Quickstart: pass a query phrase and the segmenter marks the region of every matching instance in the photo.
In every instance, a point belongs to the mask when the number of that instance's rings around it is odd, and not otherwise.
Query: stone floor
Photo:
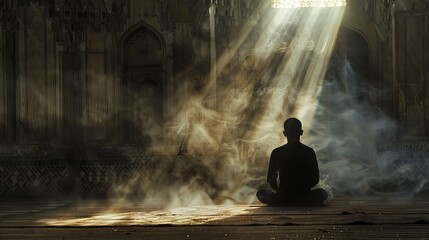
[[[197,206],[159,209],[143,206],[137,202],[78,201],[0,202],[0,239],[138,239],[274,239],[429,239],[429,199],[418,199],[412,200],[396,199],[392,200],[368,199],[335,199],[321,207],[267,207],[259,204],[247,205]]]

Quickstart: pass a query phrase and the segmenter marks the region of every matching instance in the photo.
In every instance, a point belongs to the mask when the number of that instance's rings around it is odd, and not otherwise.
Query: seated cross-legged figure
[[[268,183],[274,191],[268,190],[258,190],[257,197],[259,201],[265,204],[274,206],[291,205],[318,205],[327,199],[328,195],[324,189],[311,189],[319,183],[319,169],[315,153],[313,149],[305,145],[300,142],[300,137],[303,133],[301,122],[295,118],[290,118],[285,121],[283,134],[287,138],[288,143],[273,150],[270,157],[267,179]]]

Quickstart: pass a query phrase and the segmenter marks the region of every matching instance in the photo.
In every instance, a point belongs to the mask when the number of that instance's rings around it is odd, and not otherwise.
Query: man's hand
[[[275,176],[271,177],[272,178],[268,179],[268,183],[271,187],[273,190],[278,191],[279,189],[279,187],[277,181],[277,177],[273,177]]]

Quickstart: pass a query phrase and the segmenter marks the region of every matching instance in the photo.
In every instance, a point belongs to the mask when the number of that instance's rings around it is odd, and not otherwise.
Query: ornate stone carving
[[[372,20],[374,19],[374,1],[372,0],[364,0],[366,1],[362,1],[361,6],[361,11],[365,14]]]
[[[409,141],[411,142],[393,142],[388,145],[385,150],[389,150],[391,151],[408,153],[412,152],[417,153],[428,153],[429,151],[429,142],[413,142]]]
[[[154,39],[158,39],[158,38],[155,34],[155,33],[147,29],[148,28],[141,27],[138,31],[134,33],[129,37],[127,43],[126,41],[126,46],[128,49],[132,47],[135,43],[137,41],[141,41],[145,36],[149,36]]]
[[[6,162],[2,158],[0,169],[0,196],[18,197],[22,197],[45,196],[51,194],[57,195],[66,192],[70,186],[70,172],[65,163],[61,162],[43,161],[38,163],[34,162],[28,162],[16,161],[16,159]]]
[[[56,0],[50,10],[52,21],[53,29],[55,33],[55,39],[59,44],[64,45],[66,49],[74,51],[79,43],[84,40],[87,32],[102,32],[121,31],[126,19],[129,15],[128,8],[130,0]]]
[[[384,34],[388,37],[391,34],[392,30],[392,7],[394,3],[394,0],[384,0],[380,1],[376,1],[377,7],[377,9],[375,21],[380,30],[382,30]]]
[[[17,31],[19,27],[19,24],[17,20],[17,15],[18,7],[15,1],[0,1],[0,26],[2,31]]]
[[[249,19],[252,8],[251,1],[243,0],[234,1],[228,0],[223,0],[218,2],[217,6],[216,17],[217,22],[216,31],[216,36],[223,36],[228,33],[230,28],[239,25],[243,19]]]
[[[47,147],[43,148],[41,152],[34,153],[39,147],[33,146],[30,152],[21,152],[19,149],[19,154],[0,157],[0,197],[38,197],[50,195],[54,196],[65,195],[72,193],[85,195],[90,194],[105,194],[112,190],[112,187],[128,183],[130,179],[149,178],[172,164],[172,157],[161,157],[146,155],[142,153],[140,148],[132,149],[128,147],[120,149],[116,149],[108,147],[103,147],[96,149],[84,148],[51,148]]]
[[[383,39],[389,37],[391,33],[392,25],[392,8],[394,4],[394,0],[379,0],[381,1],[367,0],[362,1],[359,0],[347,1],[350,8],[360,9],[362,13],[366,15],[370,21],[374,22],[377,28],[378,32],[382,35]]]
[[[176,28],[176,19],[174,18],[172,13],[176,10],[173,6],[172,1],[168,1],[168,3],[164,3],[164,1],[161,1],[158,3],[157,20],[160,25],[161,30],[174,31]]]

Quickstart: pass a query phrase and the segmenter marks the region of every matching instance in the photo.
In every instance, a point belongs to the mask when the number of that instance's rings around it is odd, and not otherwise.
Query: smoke
[[[172,207],[207,204],[228,204],[256,202],[255,194],[257,189],[265,186],[268,161],[271,150],[285,143],[282,133],[282,122],[289,117],[297,117],[303,122],[304,130],[303,142],[313,147],[316,151],[322,178],[320,185],[335,195],[358,196],[398,194],[402,196],[411,196],[425,188],[428,177],[416,162],[424,156],[411,156],[406,152],[383,149],[380,143],[387,136],[393,136],[398,128],[380,109],[376,109],[371,101],[373,95],[382,95],[383,91],[365,83],[352,69],[346,61],[337,66],[337,74],[325,76],[344,12],[344,7],[277,10],[261,5],[239,31],[230,35],[228,46],[221,50],[216,63],[217,79],[211,78],[209,73],[202,79],[191,78],[178,89],[187,93],[186,99],[180,99],[179,107],[168,125],[168,134],[174,145],[179,145],[176,156],[159,161],[156,171],[138,174],[126,184],[117,187],[117,195],[126,196],[130,186],[143,185],[143,204]],[[196,66],[191,66],[179,74],[192,77]],[[217,96],[212,95],[215,87]]]
[[[314,147],[318,155],[323,184],[328,186],[336,195],[352,196],[412,197],[426,188],[429,175],[427,174],[428,162],[427,158],[421,153],[395,149],[385,144],[385,141],[393,141],[400,128],[394,121],[384,114],[382,110],[376,107],[374,96],[381,98],[389,92],[376,87],[353,70],[349,62],[345,60],[337,66],[332,66],[337,69],[324,83],[323,89],[319,97],[319,103],[317,107],[314,121],[310,133],[306,139],[308,143]]]
[[[109,123],[118,121],[118,125],[124,126],[125,142],[141,143],[138,147],[163,144],[169,145],[157,151],[167,155],[149,162],[150,167],[135,172],[126,181],[113,187],[114,197],[126,199],[138,196],[144,205],[169,207],[208,204],[255,203],[255,191],[265,185],[269,154],[273,148],[286,143],[282,133],[282,122],[289,117],[296,117],[302,120],[305,132],[302,141],[316,149],[322,178],[321,185],[336,195],[355,196],[379,195],[412,197],[428,189],[429,161],[423,152],[386,146],[383,142],[387,139],[393,140],[400,128],[379,109],[374,108],[373,97],[383,95],[385,90],[376,88],[355,73],[347,60],[338,65],[335,74],[325,77],[345,8],[271,9],[268,1],[260,1],[250,17],[223,40],[218,36],[219,45],[216,65],[217,77],[215,83],[208,73],[200,78],[196,73],[210,54],[199,49],[208,48],[208,36],[195,34],[190,42],[178,48],[189,53],[186,61],[174,64],[183,71],[176,74],[186,76],[185,81],[177,89],[177,96],[168,96],[170,101],[179,106],[173,116],[168,116],[167,135],[161,123],[165,113],[160,111],[162,86],[156,85],[161,76],[156,73],[144,74],[138,82],[121,87],[124,105],[122,109],[112,109],[115,100],[108,99],[101,87],[112,88],[100,64],[104,62],[104,57],[91,59],[98,64],[88,65],[88,79],[92,80],[83,90],[80,81],[64,81],[64,102],[50,105],[51,101],[46,92],[54,92],[54,86],[49,83],[46,91],[31,83],[32,95],[27,109],[32,109],[20,123],[24,130],[37,137],[43,137],[47,126],[39,121],[50,114],[59,114],[53,119],[62,118],[60,112],[51,109],[69,108],[64,113],[82,111],[82,116],[66,116],[64,126],[75,131],[85,131],[85,135],[89,140],[102,142],[116,137],[107,131]],[[86,104],[81,103],[81,91],[89,96]],[[37,42],[40,36],[29,31],[29,37]],[[33,66],[34,76],[40,76],[38,68]],[[207,32],[208,24],[202,24],[201,28]],[[176,156],[168,156],[172,152],[176,152]],[[217,91],[213,97],[214,85]],[[74,79],[70,75],[63,78]],[[132,163],[139,161],[131,158]]]
[[[217,79],[210,78],[209,73],[201,81],[207,82],[198,92],[194,79],[190,78],[181,89],[188,94],[181,102],[172,122],[168,124],[168,134],[175,144],[180,145],[177,156],[162,161],[155,172],[138,174],[125,185],[117,187],[117,195],[127,196],[127,190],[134,184],[144,184],[143,202],[154,201],[156,206],[173,207],[197,204],[216,204],[251,203],[256,201],[255,193],[257,189],[265,185],[268,160],[272,149],[286,142],[282,132],[282,123],[288,117],[296,116],[303,121],[305,130],[310,129],[317,104],[320,91],[344,12],[344,8],[279,9],[275,10],[262,3],[254,12],[249,21],[241,25],[241,31],[231,33],[226,49],[217,49],[221,52],[216,61]],[[192,77],[194,68],[191,66],[179,74]],[[214,97],[213,89],[217,89]]]

